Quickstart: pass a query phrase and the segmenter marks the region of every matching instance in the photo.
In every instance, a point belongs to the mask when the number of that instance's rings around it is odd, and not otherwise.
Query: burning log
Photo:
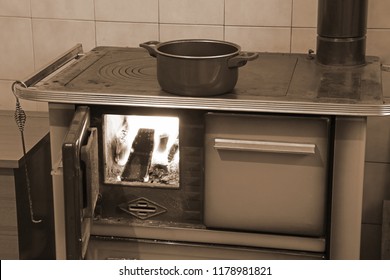
[[[132,152],[130,155],[123,172],[121,179],[124,181],[140,181],[147,182],[149,179],[149,170],[153,154],[154,142],[154,129],[140,128],[133,142],[132,148]]]

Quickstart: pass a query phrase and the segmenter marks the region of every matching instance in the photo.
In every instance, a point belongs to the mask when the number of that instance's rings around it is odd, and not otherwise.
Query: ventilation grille
[[[137,199],[136,199],[120,205],[119,207],[124,211],[138,218],[143,220],[162,214],[166,212],[167,210],[166,208],[152,201],[142,197]]]

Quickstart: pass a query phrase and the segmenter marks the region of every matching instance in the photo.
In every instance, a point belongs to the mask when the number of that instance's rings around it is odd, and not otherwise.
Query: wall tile
[[[41,18],[64,19],[94,20],[94,0],[31,0],[31,8],[33,17]]]
[[[365,167],[364,182],[363,205],[362,222],[368,224],[382,224],[382,214],[383,200],[390,199],[390,164],[366,162]]]
[[[225,21],[226,25],[263,26],[291,26],[291,22],[292,0],[239,0],[241,1],[233,0],[225,0]]]
[[[20,100],[20,103],[22,107],[25,112],[32,111],[38,111],[38,107],[37,106],[38,102],[26,100]],[[13,110],[15,110],[14,108]]]
[[[73,47],[78,43],[82,43],[84,52],[86,52],[95,47],[95,26],[94,22],[86,21],[51,20],[41,19],[33,19],[34,47],[34,53],[36,68],[39,68],[51,61],[59,55]]]
[[[309,49],[316,50],[316,42],[317,32],[316,28],[293,28],[292,30],[291,47],[291,52],[294,53],[307,53]]]
[[[316,27],[317,25],[317,11],[318,1],[316,0],[294,0],[293,3],[293,13],[292,26],[295,27]]]
[[[368,3],[368,15],[367,24],[368,28],[390,28],[389,13],[390,15],[390,1],[386,0],[369,0]]]
[[[142,23],[129,23],[107,22],[96,22],[96,37],[98,46],[119,46],[138,47],[140,43],[152,40],[158,40],[159,36],[158,31],[158,24]]]
[[[16,0],[18,1],[12,0],[0,0],[0,16],[15,16],[26,17],[30,17],[30,0]]]
[[[9,110],[14,111],[15,109],[15,105],[16,101],[15,97],[12,92],[11,88],[13,81],[1,80],[0,81],[0,110]],[[36,102],[20,99],[21,107],[22,105],[23,110],[28,111],[36,111],[37,109],[37,102]]]
[[[162,42],[170,40],[181,39],[207,39],[224,40],[224,30],[223,26],[219,26],[195,25],[186,25],[164,24],[160,24],[160,39]]]
[[[0,17],[0,79],[23,79],[32,72],[34,68],[32,36],[31,19],[25,18]]]
[[[104,0],[95,0],[96,14],[96,19],[103,21],[114,21],[137,22],[145,22],[158,23],[158,0],[110,0],[112,1]]]
[[[44,112],[48,112],[48,103],[46,102],[35,102],[37,103],[36,106],[37,111]]]
[[[227,26],[225,29],[225,40],[233,42],[239,44],[243,50],[248,51],[275,52],[290,52],[290,28],[278,28],[256,27],[240,27]]]
[[[224,0],[196,0],[198,1],[190,0],[159,0],[160,22],[163,23],[169,23],[194,24],[223,24],[224,20]]]
[[[367,39],[366,54],[369,55],[379,56],[381,60],[382,63],[386,64],[390,64],[390,29],[368,29],[367,32]]]
[[[15,110],[15,98],[13,94],[11,89],[12,81],[10,81],[0,80],[0,110]]]

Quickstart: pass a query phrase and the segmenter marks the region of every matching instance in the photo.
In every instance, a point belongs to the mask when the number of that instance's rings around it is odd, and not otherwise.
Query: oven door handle
[[[227,150],[249,152],[255,152],[278,153],[296,154],[307,155],[311,155],[315,154],[316,146],[315,144],[305,143],[283,142],[272,141],[252,140],[243,140],[231,139],[215,138],[214,144],[214,148],[218,150]]]

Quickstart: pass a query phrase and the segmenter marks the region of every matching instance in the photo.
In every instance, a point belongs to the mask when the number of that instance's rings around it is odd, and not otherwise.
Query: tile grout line
[[[34,72],[37,68],[37,65],[35,51],[35,45],[34,34],[33,21],[32,4],[32,0],[30,0],[30,17],[31,35],[32,51],[34,67]],[[38,104],[35,100],[34,105],[34,111],[38,111]]]
[[[224,0],[223,13],[223,40],[227,41],[226,40],[226,0]]]
[[[294,8],[294,0],[292,0],[291,3],[291,11],[290,28],[290,44],[289,48],[291,54],[292,51],[292,47],[293,33],[293,24]]]
[[[95,47],[99,46],[98,45],[97,38],[97,27],[96,12],[96,0],[93,0],[94,10],[94,23],[95,31],[94,29],[95,33]]]
[[[158,22],[158,41],[162,42],[161,41],[161,29],[160,14],[160,0],[158,0],[158,8],[157,6],[158,13],[157,22],[158,20],[157,24]]]

